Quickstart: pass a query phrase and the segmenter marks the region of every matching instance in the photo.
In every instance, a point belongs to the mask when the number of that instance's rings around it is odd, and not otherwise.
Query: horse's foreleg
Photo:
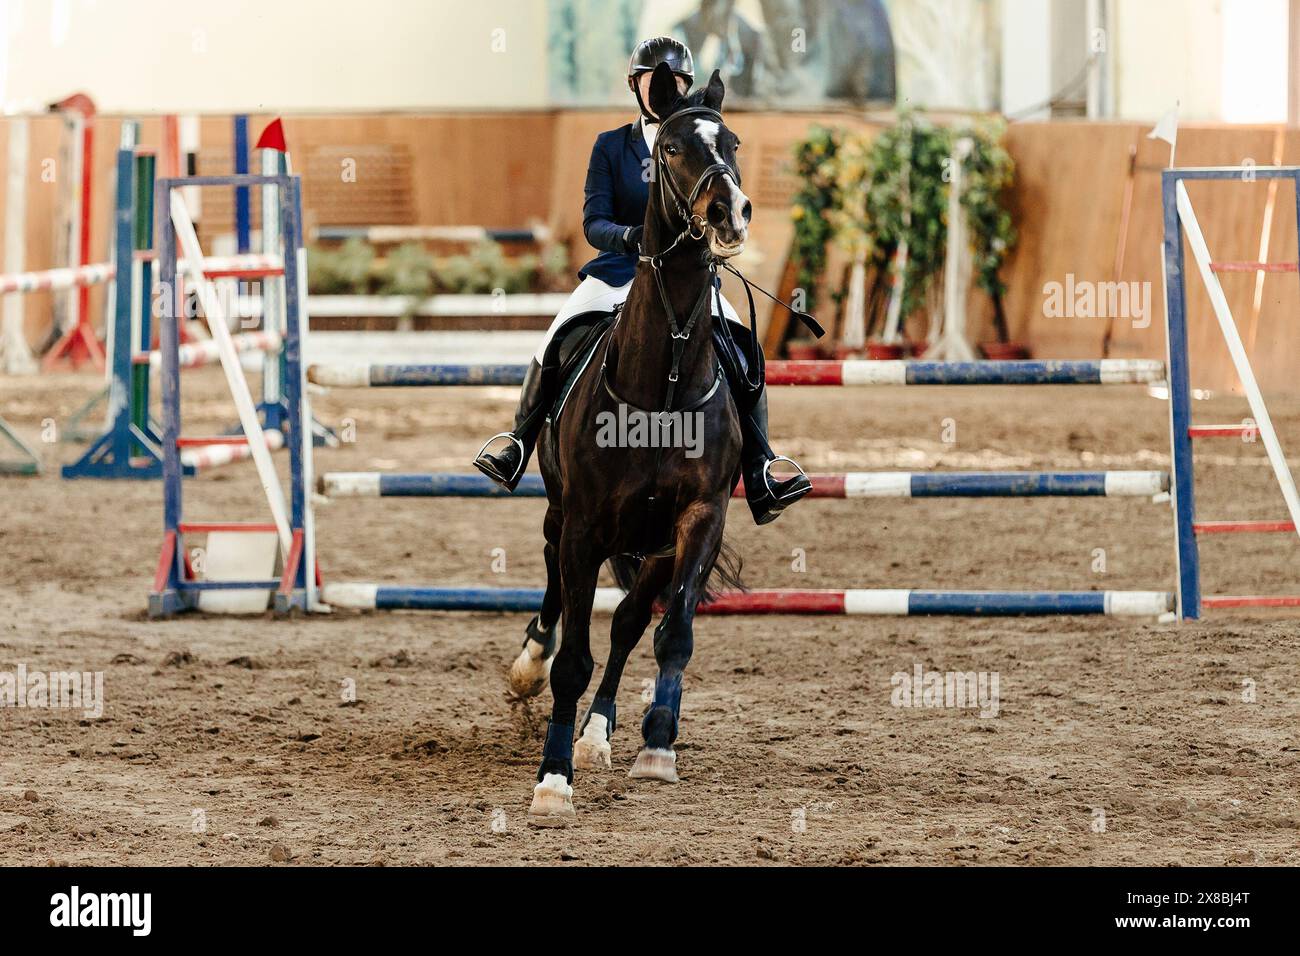
[[[616,725],[616,696],[627,659],[641,638],[651,618],[655,599],[669,581],[673,566],[673,556],[650,557],[643,563],[631,588],[615,610],[612,621],[608,662],[592,703],[580,731],[581,735],[575,746],[574,763],[579,768],[611,767],[611,750],[609,742]]]
[[[590,652],[589,639],[590,618],[598,573],[602,558],[591,551],[588,534],[566,527],[560,537],[559,566],[563,605],[561,642],[551,670],[553,707],[529,818],[536,825],[561,825],[572,820],[573,742],[577,703],[588,686],[594,665]]]
[[[673,744],[677,736],[684,671],[693,651],[693,621],[702,590],[719,552],[725,516],[725,502],[695,502],[678,517],[672,587],[663,619],[655,631],[654,650],[659,669],[652,703],[643,720],[642,730],[645,743],[630,773],[632,777],[677,782]]]
[[[511,692],[517,697],[531,697],[539,695],[547,684],[554,656],[559,645],[561,601],[558,549],[561,525],[560,509],[553,507],[548,510],[544,523],[545,548],[544,553],[547,571],[547,584],[541,611],[528,625],[522,649],[510,668],[509,681]]]

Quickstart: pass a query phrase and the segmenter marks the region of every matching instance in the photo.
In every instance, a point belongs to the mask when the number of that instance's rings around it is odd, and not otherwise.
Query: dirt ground
[[[79,711],[0,708],[0,860],[7,864],[654,864],[1300,864],[1300,644],[1295,616],[1215,613],[1193,626],[1123,618],[1008,619],[820,617],[701,618],[685,685],[677,786],[629,780],[644,692],[656,669],[648,637],[636,651],[623,684],[612,771],[577,774],[575,827],[536,831],[525,824],[550,694],[525,707],[506,700],[504,672],[522,637],[525,614],[338,613],[306,619],[187,617],[156,623],[143,614],[161,537],[161,490],[155,482],[65,482],[54,476],[81,448],[47,443],[47,477],[0,479],[0,671],[103,671],[104,717],[86,720]],[[747,583],[759,587],[1172,588],[1172,537],[1168,506],[1135,499],[807,501],[762,530],[736,505],[728,532],[745,555]],[[960,468],[1167,468],[1166,405],[1140,388],[782,390],[772,400],[775,445],[813,470]],[[540,501],[338,500],[319,508],[320,555],[326,579],[511,586],[542,582]],[[334,391],[315,400],[323,421],[354,424],[355,443],[317,454],[317,470],[464,470],[480,439],[506,424],[514,397],[509,389]],[[1284,516],[1261,446],[1225,440],[1200,444],[1197,493],[1203,518]],[[1295,539],[1276,535],[1209,538],[1202,547],[1206,593],[1296,593]],[[1001,709],[993,719],[967,709],[893,707],[891,675],[922,670],[996,672]],[[0,380],[0,412],[35,441],[44,418],[62,422],[96,386],[90,375]],[[186,517],[267,520],[251,465],[236,465],[186,483]],[[217,372],[203,369],[186,387],[186,430],[201,433],[231,418]],[[1198,401],[1197,421],[1238,421],[1248,412],[1239,398]],[[1300,450],[1300,402],[1274,406],[1284,446]],[[592,634],[598,681],[607,645],[608,615],[597,615]]]

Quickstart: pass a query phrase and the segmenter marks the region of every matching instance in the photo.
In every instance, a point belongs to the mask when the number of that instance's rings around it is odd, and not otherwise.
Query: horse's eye
[[[734,150],[738,152],[742,145],[742,141],[737,139],[733,148]]]
[[[670,145],[665,145],[664,149],[667,154],[671,156],[674,156],[678,154],[678,150],[676,146],[669,144]]]

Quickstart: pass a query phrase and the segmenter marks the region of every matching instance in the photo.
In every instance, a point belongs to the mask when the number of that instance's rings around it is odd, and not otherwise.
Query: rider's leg
[[[742,441],[742,471],[747,499],[756,524],[762,525],[774,520],[786,507],[805,496],[812,490],[812,483],[799,466],[790,459],[773,452],[768,441],[768,419],[767,397],[765,387],[747,416],[741,415]],[[792,477],[781,479],[771,474],[771,468],[776,461],[786,461],[799,472]]]
[[[587,277],[570,296],[548,330],[526,372],[516,412],[514,430],[493,436],[484,446],[474,461],[475,468],[512,492],[524,473],[557,387],[558,353],[564,327],[576,316],[589,312],[610,310],[625,300],[629,286],[613,287],[593,277]],[[498,452],[492,453],[487,449],[499,439],[507,440]]]
[[[525,470],[544,420],[548,404],[547,397],[554,389],[553,380],[557,370],[552,366],[543,367],[533,358],[527,367],[516,412],[514,430],[490,438],[473,462],[477,469],[510,491],[514,491]],[[510,439],[499,452],[491,453],[486,449],[498,438]]]
[[[728,361],[723,349],[718,349],[741,420],[743,441],[741,459],[746,497],[756,524],[762,525],[775,520],[786,507],[808,494],[812,489],[811,482],[795,462],[775,453],[769,444],[767,399],[765,384],[756,393],[748,391],[741,378],[747,370],[746,363],[752,337],[749,329],[740,323],[739,318],[725,298],[721,296],[723,314],[737,346],[736,361]],[[786,461],[799,472],[792,477],[781,479],[770,474],[775,461]]]

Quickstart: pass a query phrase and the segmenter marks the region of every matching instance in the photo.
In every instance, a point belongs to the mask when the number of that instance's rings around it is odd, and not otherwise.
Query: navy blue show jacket
[[[636,271],[636,249],[628,240],[629,229],[643,225],[649,197],[649,173],[650,157],[640,122],[636,121],[623,127],[600,134],[593,147],[584,188],[584,209],[583,226],[585,239],[601,253],[581,268],[579,278],[594,277],[612,286],[621,286],[631,281]]]

